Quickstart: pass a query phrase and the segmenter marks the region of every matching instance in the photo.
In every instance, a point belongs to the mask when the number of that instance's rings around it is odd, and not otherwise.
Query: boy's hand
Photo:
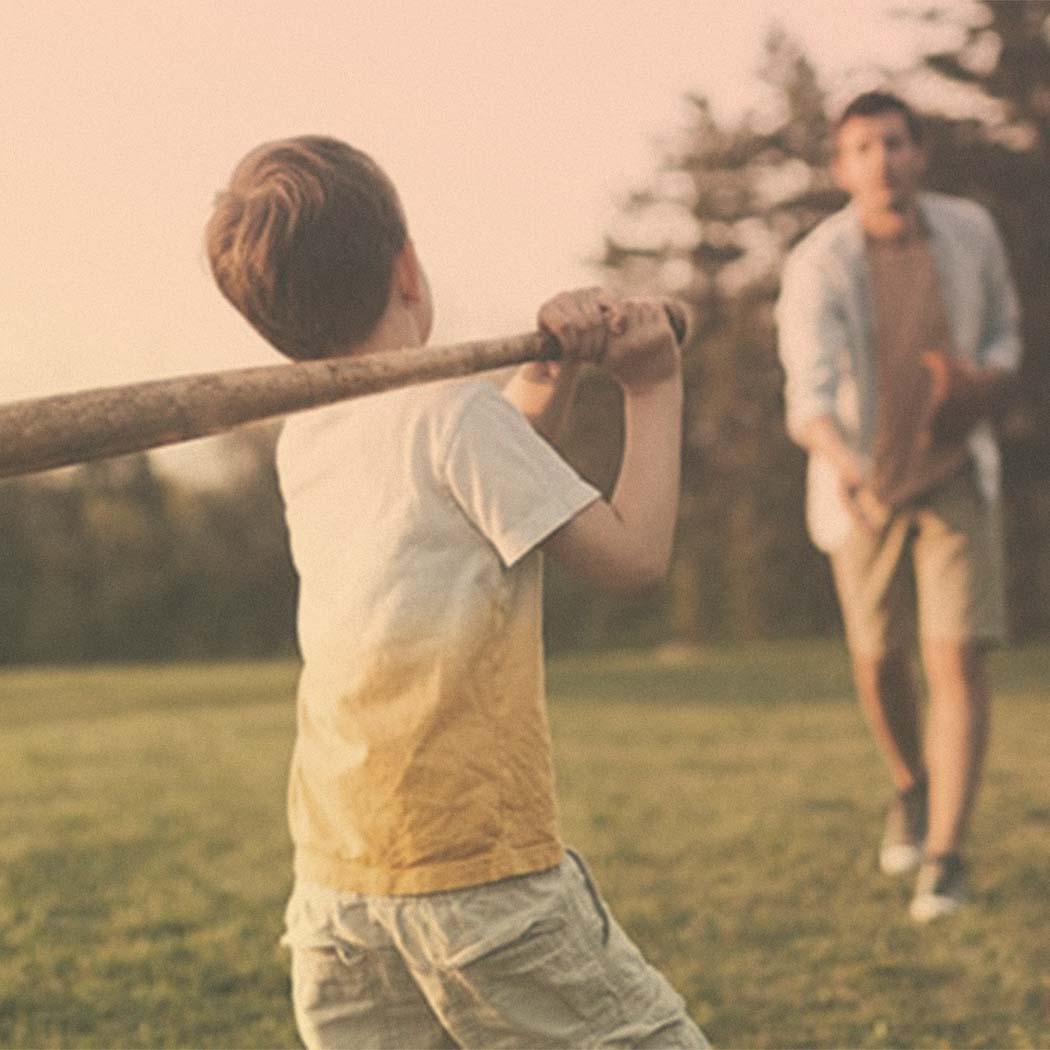
[[[594,287],[561,293],[544,303],[538,312],[537,323],[540,329],[547,332],[556,340],[563,354],[562,361],[545,362],[551,372],[557,373],[561,364],[586,361],[597,362],[602,358],[612,326],[619,323],[620,312],[617,302],[605,289]]]
[[[624,301],[609,322],[611,334],[599,363],[627,392],[636,393],[681,375],[680,350],[662,300],[654,298],[632,298]]]
[[[620,384],[624,393],[624,430],[623,453],[616,485],[609,500],[595,500],[544,541],[544,549],[562,561],[573,572],[603,588],[624,593],[640,593],[656,585],[666,575],[672,551],[679,494],[683,387],[678,347],[662,300],[633,298],[618,305],[607,300],[596,303],[609,331],[599,363]]]

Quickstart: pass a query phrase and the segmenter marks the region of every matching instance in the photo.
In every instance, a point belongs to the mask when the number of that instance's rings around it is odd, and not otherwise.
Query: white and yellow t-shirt
[[[598,497],[487,380],[412,387],[313,411],[288,420],[278,445],[277,466],[300,588],[298,628],[303,664],[298,697],[298,734],[291,768],[289,804],[298,878],[348,892],[406,894],[459,888],[553,867],[561,860],[545,699],[541,633],[541,557],[535,546]]]

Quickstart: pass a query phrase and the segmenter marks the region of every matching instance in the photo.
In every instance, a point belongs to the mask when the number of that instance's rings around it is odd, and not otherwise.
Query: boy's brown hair
[[[343,142],[322,136],[304,136],[263,144],[248,154],[235,169],[228,188],[219,195],[205,234],[211,269],[222,293],[269,342],[292,359],[314,359],[346,351],[370,335],[387,306],[395,259],[407,240],[406,225],[394,186],[370,157]]]

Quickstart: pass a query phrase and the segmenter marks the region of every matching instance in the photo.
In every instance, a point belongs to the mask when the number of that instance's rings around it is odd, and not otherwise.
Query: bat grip
[[[675,299],[664,299],[663,304],[667,319],[677,343],[681,347],[685,342],[689,333],[689,311],[685,304]],[[555,338],[547,333],[542,333],[543,348],[539,358],[549,360],[558,360],[562,355],[562,351]]]

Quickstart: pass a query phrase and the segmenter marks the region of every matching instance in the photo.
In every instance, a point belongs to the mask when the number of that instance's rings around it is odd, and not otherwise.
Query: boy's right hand
[[[619,302],[601,287],[562,293],[545,303],[538,313],[538,326],[555,337],[566,360],[589,361],[599,365],[627,391],[637,392],[680,374],[680,351],[663,300],[656,298],[632,298]]]
[[[680,349],[669,320],[664,302],[656,298],[631,298],[620,303],[615,317],[610,320],[610,333],[603,356],[599,359],[599,363],[628,393],[639,393],[660,383],[680,377],[681,371]]]

